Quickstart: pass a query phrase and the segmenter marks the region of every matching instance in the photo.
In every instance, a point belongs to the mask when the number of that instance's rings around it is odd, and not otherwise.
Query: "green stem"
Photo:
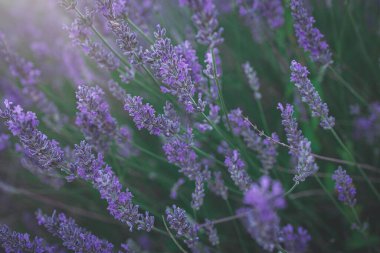
[[[261,120],[263,124],[264,128],[264,129],[268,134],[269,132],[269,130],[266,118],[264,112],[261,101],[257,99],[255,99],[258,105],[258,106],[260,113]]]
[[[164,216],[162,216],[162,219],[165,227],[171,238],[176,245],[180,250],[181,252],[186,253],[187,253],[187,251],[183,249],[181,245],[178,242],[170,231],[166,223]]]

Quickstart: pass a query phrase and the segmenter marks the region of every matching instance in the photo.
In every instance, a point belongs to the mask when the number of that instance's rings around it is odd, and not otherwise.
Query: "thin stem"
[[[341,83],[357,98],[363,105],[368,106],[368,104],[366,100],[356,91],[354,89],[350,84],[346,81],[330,66],[328,68],[334,75],[337,80]]]
[[[299,183],[297,180],[294,185],[283,195],[284,197],[288,195],[293,192]]]
[[[154,41],[145,34],[134,22],[127,17],[125,17],[128,24],[132,26],[135,30],[147,40],[150,44],[154,44]]]
[[[181,245],[178,242],[170,231],[166,223],[164,216],[162,216],[162,218],[165,228],[169,234],[171,238],[176,245],[181,251],[181,252],[186,253],[187,253],[187,251],[183,249]]]

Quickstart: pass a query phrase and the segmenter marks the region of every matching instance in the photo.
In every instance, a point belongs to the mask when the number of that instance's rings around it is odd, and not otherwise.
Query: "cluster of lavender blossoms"
[[[329,115],[329,110],[327,104],[323,102],[318,93],[311,82],[308,77],[309,73],[306,67],[297,62],[293,60],[290,67],[291,72],[291,76],[290,80],[294,83],[298,90],[301,96],[302,101],[309,105],[313,117],[320,117],[320,124],[322,128],[326,129],[330,129],[334,127],[335,123],[335,118]]]
[[[332,55],[330,51],[329,46],[325,40],[323,34],[319,30],[319,29],[314,27],[315,20],[314,17],[309,15],[307,10],[304,5],[304,0],[291,0],[290,5],[292,16],[294,20],[294,28],[298,43],[305,51],[310,53],[310,56],[313,61],[323,64],[332,64]]]
[[[57,237],[62,240],[64,246],[71,251],[75,252],[98,253],[100,252],[105,253],[111,253],[115,251],[113,251],[114,245],[103,239],[101,239],[94,235],[90,232],[83,228],[77,225],[74,219],[67,217],[62,213],[54,213],[50,216],[43,214],[40,209],[36,214],[37,218],[38,224],[44,226],[53,236]]]
[[[296,120],[293,116],[294,111],[292,106],[287,103],[285,107],[279,103],[278,108],[281,112],[282,121],[282,125],[284,126],[287,138],[288,143],[290,147],[289,153],[292,157],[296,165],[295,170],[296,174],[293,179],[296,182],[300,182],[304,181],[307,177],[312,175],[318,171],[318,167],[316,163],[313,155],[311,152],[311,144],[309,140],[303,136],[301,130],[298,129],[298,124]]]
[[[335,182],[335,189],[338,195],[338,199],[349,206],[352,207],[356,204],[356,189],[354,185],[353,184],[352,178],[348,175],[346,171],[340,167],[333,173],[332,178]]]
[[[22,107],[18,105],[14,106],[12,102],[5,100],[4,104],[5,108],[0,110],[0,117],[5,120],[5,124],[14,136],[18,137],[19,141],[21,145],[20,149],[23,154],[23,164],[28,169],[38,174],[55,176],[58,171],[63,168],[64,153],[56,140],[49,140],[47,136],[37,129],[39,122],[36,116],[32,111],[24,112]]]
[[[160,86],[163,93],[168,93],[177,97],[179,102],[182,104],[187,112],[192,113],[196,110],[204,110],[196,105],[194,100],[195,90],[193,81],[191,77],[188,65],[183,55],[179,54],[172,44],[170,39],[166,37],[166,30],[158,25],[154,34],[155,38],[155,43],[150,48],[150,50],[146,50],[144,54],[144,62],[150,65],[156,77],[160,79],[164,85]]]
[[[217,19],[218,12],[214,3],[213,0],[179,0],[179,4],[182,6],[186,5],[193,11],[192,20],[197,29],[196,40],[201,44],[206,45],[211,48],[215,47],[220,44],[224,41],[223,36],[222,38],[223,28],[219,28],[219,23]]]
[[[248,83],[250,87],[253,92],[254,97],[256,100],[260,100],[262,96],[260,92],[260,83],[258,78],[256,72],[250,64],[251,63],[247,62],[242,65],[246,77],[248,81]]]
[[[6,253],[11,253],[15,252],[20,253],[24,252],[37,253],[55,253],[60,252],[58,248],[54,246],[47,244],[42,238],[36,237],[33,239],[31,239],[29,234],[25,233],[21,233],[11,230],[8,226],[4,225],[0,225],[0,244],[3,248]]]
[[[263,138],[258,134],[255,131],[252,127],[249,121],[243,116],[242,112],[239,108],[229,111],[228,118],[231,125],[233,134],[237,136],[241,136],[244,140],[247,147],[258,153],[258,156],[263,167],[264,171],[268,172],[275,165],[277,156],[277,144],[272,140],[278,141],[278,137],[276,133],[272,133],[271,138]]]
[[[250,207],[248,208],[243,208],[238,211],[238,213],[248,213],[241,219],[244,225],[251,236],[262,247],[266,250],[271,252],[275,249],[279,234],[280,217],[277,214],[277,210],[284,208],[286,204],[283,196],[284,192],[281,183],[277,181],[272,181],[269,176],[262,176],[258,183],[253,183],[244,196],[244,203]]]
[[[199,229],[198,225],[190,221],[186,215],[186,212],[182,209],[174,205],[173,204],[172,208],[167,207],[166,212],[166,219],[169,224],[169,228],[176,232],[176,237],[183,238],[184,241],[189,248],[195,250],[199,241],[198,234]]]
[[[260,43],[264,41],[277,29],[281,27],[284,23],[284,9],[282,5],[281,0],[237,0],[236,3],[239,9],[239,14],[244,20],[246,24],[250,27],[254,40]]]
[[[295,232],[295,228],[290,224],[288,224],[281,229],[280,234],[280,242],[282,242],[287,252],[292,253],[303,253],[307,252],[308,246],[309,241],[311,240],[311,236],[309,235],[308,231],[301,227],[298,227]]]
[[[145,212],[145,215],[139,213],[139,206],[132,203],[132,193],[127,189],[123,191],[122,186],[119,180],[112,170],[104,161],[102,153],[98,153],[96,158],[92,153],[92,147],[83,140],[80,145],[76,145],[73,154],[74,161],[70,166],[71,173],[68,177],[69,181],[73,180],[78,177],[84,180],[92,183],[94,187],[99,191],[101,198],[106,200],[108,204],[107,209],[114,218],[128,225],[131,231],[132,231],[135,226],[139,230],[145,230],[149,232],[153,228],[154,222],[154,217]]]

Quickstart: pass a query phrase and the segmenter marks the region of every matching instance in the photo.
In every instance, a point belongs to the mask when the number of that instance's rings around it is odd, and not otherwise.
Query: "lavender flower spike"
[[[0,244],[4,250],[5,253],[20,253],[24,252],[37,253],[54,253],[59,251],[56,247],[48,245],[42,238],[36,237],[31,240],[30,235],[25,233],[25,234],[20,233],[13,231],[11,231],[9,227],[5,225],[0,225]]]
[[[104,92],[98,87],[92,87],[84,85],[80,85],[76,93],[77,105],[76,124],[82,131],[86,139],[97,151],[106,151],[116,133],[117,127],[116,120],[110,115],[109,106],[103,97],[104,97]]]
[[[302,99],[302,101],[308,104],[311,110],[313,117],[319,117],[321,121],[320,122],[321,127],[325,129],[330,129],[334,127],[335,121],[334,117],[329,116],[329,110],[327,104],[323,103],[318,93],[315,89],[311,82],[308,78],[309,72],[306,67],[297,62],[293,60],[290,67],[291,71],[291,77],[290,79],[295,85],[297,87]]]
[[[233,150],[227,152],[224,163],[228,169],[232,179],[237,186],[243,191],[247,191],[252,183],[252,180],[247,172],[245,168],[245,164],[243,160],[241,160],[239,152],[237,150]]]
[[[304,7],[303,0],[291,0],[290,3],[291,12],[294,20],[294,28],[296,36],[297,37],[299,46],[303,48],[305,51],[310,53],[310,56],[313,61],[318,62],[322,64],[328,64],[332,63],[332,55],[329,49],[329,46],[325,40],[323,34],[319,30],[319,29],[314,27],[315,20],[313,16],[310,16],[307,12],[306,8]]]
[[[260,83],[257,76],[256,72],[252,67],[249,62],[247,62],[242,65],[242,66],[247,79],[250,87],[252,90],[254,94],[255,99],[260,100],[262,96],[259,90],[260,88]]]
[[[59,169],[63,167],[63,159],[64,153],[57,141],[48,139],[46,135],[41,132],[37,129],[39,122],[33,112],[24,112],[20,105],[15,106],[9,101],[5,100],[5,109],[0,109],[0,117],[5,119],[6,125],[13,135],[18,137],[24,153],[24,159],[27,160],[26,163],[30,164],[40,173],[53,173],[54,170]]]
[[[186,216],[186,212],[182,209],[174,205],[173,204],[172,208],[167,207],[166,212],[166,219],[169,224],[170,229],[174,230],[176,232],[176,236],[179,237],[184,237],[184,241],[187,245],[189,248],[193,249],[195,248],[197,244],[199,239],[197,234],[199,229],[197,225],[192,223]]]
[[[154,35],[156,40],[149,50],[144,53],[144,61],[152,66],[154,74],[161,80],[164,85],[160,87],[163,93],[170,93],[178,98],[179,102],[183,104],[187,112],[191,113],[195,111],[195,108],[193,102],[193,98],[195,91],[193,80],[191,78],[191,73],[186,60],[183,55],[179,54],[176,49],[172,44],[170,39],[166,37],[166,30],[157,25],[157,29]]]
[[[148,211],[144,215],[139,212],[139,207],[131,202],[133,197],[127,188],[124,192],[122,189],[123,188],[119,180],[108,165],[104,163],[103,156],[100,152],[97,158],[92,154],[91,147],[86,142],[82,141],[80,145],[76,145],[73,156],[75,161],[71,164],[70,169],[72,173],[68,179],[72,180],[77,177],[81,178],[92,183],[94,187],[99,191],[101,198],[106,200],[108,204],[108,210],[114,218],[128,225],[131,231],[136,225],[138,230],[145,230],[149,232],[152,228],[154,224],[154,217],[149,215]]]
[[[318,167],[315,161],[314,157],[311,152],[310,141],[302,135],[302,132],[298,129],[298,125],[296,121],[293,117],[293,107],[287,103],[286,107],[279,103],[278,107],[281,112],[282,124],[285,128],[288,144],[289,142],[290,148],[289,152],[295,160],[296,164],[296,174],[293,179],[296,182],[304,181],[307,177],[314,174],[318,169]]]
[[[356,204],[356,189],[351,178],[342,167],[340,167],[333,173],[332,178],[335,182],[335,189],[338,194],[338,200],[352,207]]]
[[[280,234],[280,240],[284,245],[285,250],[290,253],[304,253],[306,252],[308,248],[308,244],[311,239],[311,237],[308,232],[304,228],[300,227],[299,226],[295,232],[295,230],[292,225],[288,224],[281,229]]]
[[[107,241],[99,238],[94,235],[85,229],[78,226],[73,218],[67,217],[62,213],[57,214],[53,212],[52,216],[45,215],[39,210],[36,215],[39,225],[43,225],[51,234],[59,238],[63,241],[63,246],[70,250],[78,253],[82,252],[91,253],[112,253],[114,246]]]
[[[256,240],[259,245],[269,252],[273,251],[277,243],[280,219],[277,214],[277,210],[285,207],[285,200],[283,196],[284,192],[281,183],[278,181],[272,181],[269,176],[262,176],[258,183],[254,183],[244,196],[244,203],[250,207],[242,209],[237,212],[245,212],[252,211],[242,219],[244,225],[252,238]]]

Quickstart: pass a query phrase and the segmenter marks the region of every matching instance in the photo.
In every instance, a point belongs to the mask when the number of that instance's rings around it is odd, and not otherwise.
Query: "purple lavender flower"
[[[94,187],[99,191],[101,198],[106,200],[108,204],[108,210],[114,218],[128,225],[131,231],[136,225],[138,230],[145,230],[149,232],[152,228],[154,224],[154,217],[149,215],[148,211],[144,215],[139,213],[139,206],[132,203],[132,195],[128,189],[122,191],[122,186],[119,180],[108,165],[104,163],[103,156],[100,152],[97,158],[92,154],[91,148],[92,147],[83,141],[80,144],[75,146],[74,155],[74,161],[70,166],[71,174],[68,178],[68,180],[73,180],[76,176],[92,183]]]
[[[284,245],[285,250],[290,253],[302,253],[306,252],[308,248],[308,244],[311,239],[311,237],[308,232],[304,228],[300,227],[299,226],[295,232],[294,229],[292,225],[288,224],[281,229],[280,236],[280,240]]]
[[[231,110],[228,116],[232,129],[234,135],[243,137],[247,147],[253,150],[258,153],[259,158],[264,170],[267,172],[272,169],[276,162],[277,156],[277,144],[268,138],[264,139],[254,131],[250,123],[243,115],[241,110],[239,108]],[[272,137],[273,141],[278,139],[277,135],[273,132]]]
[[[338,194],[338,200],[352,207],[356,204],[356,189],[353,183],[352,179],[342,167],[338,167],[338,169],[333,173],[332,178],[335,182],[335,189]]]
[[[235,185],[237,185],[241,191],[247,191],[251,185],[252,184],[252,180],[247,172],[245,168],[245,161],[241,160],[239,152],[236,150],[231,150],[233,151],[228,151],[228,153],[226,154],[224,163],[226,167],[227,167],[233,181],[234,181]]]
[[[111,52],[109,52],[100,44],[92,41],[90,38],[91,33],[90,28],[92,26],[93,18],[93,12],[87,12],[81,17],[76,18],[73,23],[69,26],[65,26],[64,29],[68,31],[69,37],[75,45],[80,46],[86,55],[95,60],[100,68],[104,68],[110,71],[113,71],[119,68],[120,63]]]
[[[124,108],[129,114],[133,119],[134,122],[139,130],[143,129],[147,129],[151,135],[160,135],[171,136],[179,131],[179,120],[172,105],[167,102],[164,108],[164,114],[157,115],[155,110],[149,103],[143,105],[142,98],[138,96],[133,96],[127,95],[124,102],[125,102]]]
[[[189,69],[191,77],[196,87],[200,85],[205,81],[203,76],[202,73],[202,67],[198,60],[197,53],[196,55],[196,50],[194,49],[189,41],[184,41],[184,42],[177,46],[175,48],[178,54],[182,55],[185,59]]]
[[[257,76],[256,72],[252,67],[249,62],[247,62],[242,65],[246,77],[248,81],[250,87],[253,92],[255,99],[260,100],[262,96],[259,90],[260,90],[260,83]]]
[[[151,46],[150,50],[146,50],[143,60],[151,66],[155,75],[163,82],[164,86],[160,86],[163,93],[169,93],[177,97],[179,102],[183,104],[187,112],[191,113],[195,111],[193,100],[195,90],[193,81],[185,58],[180,54],[177,51],[171,43],[170,39],[166,37],[166,30],[161,28],[159,25],[154,35],[156,39],[154,44]]]
[[[127,93],[126,92],[117,82],[113,80],[109,80],[107,83],[107,87],[111,93],[115,98],[121,102],[124,102],[127,97]]]
[[[309,72],[306,67],[303,66],[299,63],[294,60],[291,63],[291,82],[293,82],[298,89],[302,99],[302,101],[309,105],[313,117],[320,117],[320,124],[322,128],[326,129],[330,129],[334,127],[335,121],[334,117],[329,116],[329,110],[327,104],[323,103],[318,93],[308,78]]]
[[[58,142],[54,140],[49,140],[46,135],[45,135],[37,129],[39,122],[33,112],[24,112],[20,105],[14,106],[12,103],[5,100],[5,109],[0,109],[0,117],[4,119],[6,125],[13,135],[18,137],[24,153],[24,158],[36,168],[38,173],[45,174],[54,173],[54,171],[63,167],[63,158],[64,152],[60,147]]]
[[[98,87],[92,87],[84,85],[78,87],[76,94],[77,102],[77,108],[78,110],[75,123],[82,131],[86,139],[93,147],[99,151],[106,151],[116,133],[117,125],[116,121],[110,114],[108,103],[104,99],[104,92]]]
[[[185,183],[185,180],[183,178],[179,178],[176,183],[174,183],[171,189],[170,194],[170,198],[173,199],[177,199],[177,196],[179,188]]]
[[[282,124],[285,128],[288,144],[289,142],[290,148],[289,152],[297,164],[295,169],[296,173],[293,179],[296,182],[304,181],[307,177],[313,175],[319,169],[315,161],[314,157],[311,152],[311,145],[310,141],[302,135],[302,132],[298,129],[298,125],[296,121],[293,117],[293,107],[287,103],[286,107],[279,103],[278,107],[281,112]]]
[[[5,253],[11,253],[15,252],[19,253],[24,252],[37,253],[54,253],[59,250],[55,247],[47,244],[42,238],[36,237],[33,239],[31,239],[29,234],[25,233],[20,233],[13,231],[11,231],[9,227],[5,225],[0,225],[0,243]]]
[[[319,31],[319,29],[314,27],[315,20],[314,17],[309,15],[305,7],[304,8],[303,0],[291,0],[290,3],[291,12],[294,20],[294,28],[295,32],[298,42],[299,46],[303,48],[305,51],[310,53],[310,56],[313,61],[318,62],[322,64],[328,64],[332,63],[332,55],[329,49],[329,45],[327,43],[324,39],[324,35]]]
[[[169,224],[170,229],[174,230],[176,232],[176,236],[179,237],[183,237],[185,242],[189,248],[193,249],[195,248],[197,244],[199,239],[197,234],[199,229],[197,225],[192,223],[186,216],[186,212],[182,209],[174,205],[173,204],[172,208],[167,207],[166,212],[166,219]]]
[[[59,238],[63,241],[63,246],[72,251],[77,252],[81,252],[96,253],[100,252],[105,253],[112,253],[113,251],[114,245],[103,239],[101,239],[94,235],[90,232],[83,228],[77,225],[74,219],[67,217],[62,213],[57,214],[53,212],[52,216],[45,215],[39,210],[36,215],[37,216],[38,224],[43,226],[53,235]]]
[[[196,178],[195,183],[195,189],[193,193],[192,194],[192,198],[191,205],[193,209],[197,210],[201,209],[200,208],[203,204],[204,197],[205,195],[204,190],[205,192],[204,185],[204,180],[202,177],[202,175],[198,175]]]
[[[212,48],[222,43],[223,43],[222,33],[224,28],[219,28],[219,23],[217,19],[218,13],[214,4],[212,0],[179,0],[180,5],[188,5],[193,12],[192,20],[198,31],[196,36],[197,40],[200,44],[206,45]]]
[[[206,219],[204,228],[208,236],[209,240],[213,246],[218,245],[220,243],[218,233],[217,235],[217,230],[215,229],[214,224],[213,222],[207,219]]]
[[[229,199],[228,198],[228,190],[226,186],[222,177],[222,173],[219,171],[215,171],[217,172],[213,172],[213,181],[209,180],[208,184],[208,188],[217,195],[222,197],[225,200]]]
[[[244,225],[251,236],[262,247],[266,250],[271,252],[274,250],[278,237],[280,219],[277,214],[276,211],[285,207],[285,201],[283,197],[284,192],[280,182],[278,181],[272,181],[270,177],[266,176],[261,176],[259,183],[254,183],[244,196],[244,203],[252,208],[245,208],[240,210],[238,213],[247,212],[249,213],[242,219]],[[252,213],[248,211],[252,209]]]

